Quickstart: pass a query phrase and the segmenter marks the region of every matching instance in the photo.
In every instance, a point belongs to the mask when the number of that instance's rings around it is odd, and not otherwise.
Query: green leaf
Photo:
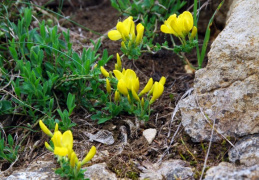
[[[0,103],[0,115],[7,114],[11,112],[13,108],[11,102],[6,100],[1,100]]]
[[[8,138],[8,144],[12,147],[14,144],[13,138],[9,133]]]
[[[9,47],[9,52],[10,50],[11,55],[16,62],[18,59],[18,55],[16,49],[13,47]]]

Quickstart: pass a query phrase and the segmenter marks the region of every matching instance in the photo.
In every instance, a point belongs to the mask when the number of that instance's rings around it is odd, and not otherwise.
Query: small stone
[[[242,166],[237,167],[231,163],[223,162],[217,166],[211,167],[206,173],[204,180],[230,180],[255,180],[259,179],[259,166],[258,164],[253,166],[248,167]]]
[[[111,145],[114,143],[113,133],[107,130],[101,130],[96,133],[97,134],[86,133],[86,135],[89,139],[91,141],[96,141],[104,144]]]
[[[247,136],[238,141],[233,148],[229,151],[228,156],[229,154],[229,160],[234,163],[239,161],[242,165],[243,164],[247,166],[251,166],[254,165],[259,164],[259,145],[258,147],[259,141],[259,134],[257,134],[253,135]]]
[[[156,129],[147,129],[143,131],[143,136],[145,137],[149,144],[151,144],[154,139],[156,135],[157,131]]]
[[[193,180],[193,174],[192,170],[187,163],[181,160],[170,160],[160,163],[162,164],[158,163],[152,164],[148,162],[143,162],[143,165],[146,167],[140,167],[143,173],[140,174],[140,179],[142,180],[146,179],[153,180],[162,180],[166,178],[167,180],[184,179]]]
[[[84,174],[86,179],[87,178],[97,180],[117,180],[117,178],[115,174],[107,170],[108,169],[106,163],[102,163],[98,164],[95,164],[86,168],[86,172]]]

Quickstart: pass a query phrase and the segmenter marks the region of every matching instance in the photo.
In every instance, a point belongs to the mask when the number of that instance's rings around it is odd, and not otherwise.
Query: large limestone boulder
[[[182,123],[187,133],[192,137],[194,141],[201,141],[210,139],[213,121],[215,125],[216,132],[214,132],[213,141],[221,139],[221,134],[228,136],[243,136],[249,134],[259,133],[259,15],[259,7],[258,0],[250,0],[248,4],[246,0],[236,0],[230,7],[231,11],[224,29],[215,40],[208,55],[208,64],[206,68],[197,71],[195,75],[194,90],[192,95],[180,101],[179,105],[182,116]]]

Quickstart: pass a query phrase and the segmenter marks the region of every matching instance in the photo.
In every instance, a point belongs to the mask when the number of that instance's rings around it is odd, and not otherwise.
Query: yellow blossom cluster
[[[131,101],[129,93],[130,91],[132,95],[135,100],[143,102],[144,101],[143,97],[142,96],[147,93],[147,94],[149,98],[152,94],[152,97],[149,102],[149,104],[151,104],[155,102],[162,94],[164,90],[164,86],[166,79],[165,77],[162,77],[159,82],[153,82],[153,78],[150,78],[148,82],[144,88],[140,93],[138,93],[140,85],[139,79],[136,74],[132,69],[126,69],[125,71],[124,67],[120,72],[121,64],[121,62],[120,57],[117,52],[117,64],[120,64],[120,68],[113,70],[113,73],[115,77],[118,81],[117,85],[117,89],[115,92],[114,99],[117,103],[120,99],[120,94],[125,95],[128,99],[130,103]],[[102,73],[106,78],[106,88],[108,93],[110,94],[111,92],[111,86],[108,78],[111,74],[107,72],[103,66],[101,66],[100,69]],[[115,67],[119,67],[117,66],[115,65]],[[140,101],[141,96],[142,98]]]
[[[175,14],[171,15],[164,23],[165,24],[161,25],[161,31],[168,34],[172,34],[181,39],[184,40],[186,35],[192,30],[190,37],[189,37],[191,41],[194,37],[195,37],[197,32],[197,28],[193,25],[193,18],[192,14],[188,11],[185,11],[177,17],[177,15]]]
[[[81,167],[81,166],[85,164],[93,158],[96,153],[96,149],[93,145],[89,152],[86,156],[82,161],[79,161],[76,154],[73,150],[73,136],[71,131],[69,130],[66,131],[62,134],[58,129],[58,124],[56,124],[54,132],[54,134],[50,131],[42,121],[41,119],[39,122],[40,127],[44,133],[51,137],[51,141],[53,142],[54,148],[54,150],[46,141],[45,143],[45,147],[56,155],[57,155],[60,157],[68,157],[69,161],[71,167],[76,167],[78,171]]]
[[[121,42],[122,47],[126,48],[126,44],[138,46],[142,41],[144,29],[144,26],[140,23],[138,23],[136,27],[137,35],[136,37],[135,28],[135,24],[132,16],[129,16],[128,18],[121,22],[121,21],[118,22],[116,26],[116,30],[112,30],[108,32],[108,37],[112,40],[114,41],[122,39],[122,44]]]

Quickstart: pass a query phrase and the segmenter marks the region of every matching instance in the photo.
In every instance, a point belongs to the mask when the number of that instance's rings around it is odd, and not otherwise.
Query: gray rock
[[[3,180],[42,180],[44,179],[48,180],[52,179],[59,180],[63,179],[59,176],[55,174],[54,170],[56,167],[53,162],[54,161],[36,161],[32,163],[31,163],[28,168],[19,170],[14,172],[9,176],[8,177],[4,177],[0,175],[0,179]],[[95,164],[91,166],[82,169],[86,169],[85,174],[85,178],[89,178],[92,180],[100,180],[98,179],[107,180],[115,180],[117,179],[115,174],[107,170],[107,167],[105,163],[101,163],[99,164]]]
[[[89,139],[91,141],[96,141],[104,144],[111,145],[114,143],[113,133],[107,130],[99,130],[96,134],[86,133],[85,134]]]
[[[116,175],[113,173],[107,170],[107,166],[106,163],[102,163],[98,164],[95,164],[84,169],[88,169],[87,170],[85,173],[85,177],[86,177],[92,180],[117,180]]]
[[[165,178],[168,180],[176,180],[176,178],[182,179],[186,179],[190,180],[194,179],[192,170],[188,165],[187,163],[181,160],[167,160],[169,161],[165,161],[160,164],[158,163],[152,164],[145,162],[142,164],[146,167],[140,169],[144,172],[140,174],[140,179],[159,180],[161,180]]]
[[[245,137],[239,141],[235,144],[235,148],[233,148],[229,151],[228,156],[229,154],[229,160],[234,163],[239,162],[247,166],[251,166],[254,165],[259,164],[259,134],[255,134],[257,135],[252,135]]]
[[[207,171],[204,180],[258,180],[259,178],[259,166],[258,164],[250,167],[240,166],[242,167],[237,167],[234,165],[230,163],[223,162],[218,165],[219,166],[212,167]]]
[[[231,11],[225,27],[213,43],[208,57],[208,64],[206,68],[196,71],[194,85],[194,91],[192,95],[180,101],[179,104],[182,116],[182,123],[187,133],[192,137],[194,141],[210,140],[211,127],[214,121],[218,133],[214,133],[213,142],[221,139],[220,133],[226,136],[243,136],[249,134],[259,133],[259,31],[258,0],[250,0],[248,4],[246,0],[237,0],[231,6]]]
[[[56,167],[53,162],[54,161],[36,161],[32,163],[25,169],[21,169],[13,172],[10,176],[6,177],[2,177],[0,176],[1,179],[6,180],[36,180],[49,179],[53,179],[57,180],[62,179],[57,175],[55,174],[53,168],[57,168]]]
[[[157,130],[155,129],[150,129],[152,128],[148,129],[147,129],[143,131],[143,135],[148,142],[150,144],[151,144],[155,137],[157,133]]]

